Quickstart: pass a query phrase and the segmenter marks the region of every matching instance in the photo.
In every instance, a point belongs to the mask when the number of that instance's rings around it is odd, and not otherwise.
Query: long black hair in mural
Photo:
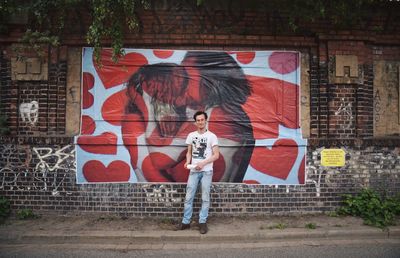
[[[198,110],[205,110],[209,117],[208,128],[218,136],[221,156],[214,164],[213,181],[258,184],[303,184],[305,180],[305,150],[306,142],[302,139],[299,124],[299,84],[300,73],[298,52],[277,52],[267,51],[241,52],[125,49],[126,54],[117,63],[111,62],[111,50],[105,49],[102,53],[102,63],[94,63],[93,48],[83,48],[82,83],[82,118],[81,135],[76,137],[77,149],[77,183],[106,182],[186,182],[189,171],[184,168],[186,149],[185,139],[189,132],[196,130],[192,116]]]

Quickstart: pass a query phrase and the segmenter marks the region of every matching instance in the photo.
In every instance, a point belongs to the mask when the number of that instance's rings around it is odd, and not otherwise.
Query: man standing
[[[213,162],[219,158],[219,153],[218,140],[215,134],[206,129],[208,114],[202,111],[197,111],[193,116],[197,130],[188,134],[186,141],[186,144],[188,144],[188,148],[186,156],[186,161],[184,165],[185,169],[190,169],[190,172],[187,183],[186,193],[182,223],[177,226],[177,230],[182,230],[190,228],[190,224],[193,211],[193,202],[199,182],[201,183],[202,203],[199,218],[200,233],[205,234],[208,230],[206,222],[207,220],[210,203],[210,191],[213,173]]]

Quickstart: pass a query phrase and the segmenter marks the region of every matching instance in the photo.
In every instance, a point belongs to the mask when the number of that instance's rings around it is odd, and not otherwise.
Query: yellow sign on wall
[[[322,166],[333,167],[340,167],[345,166],[345,151],[341,149],[325,149],[321,151],[321,164]]]

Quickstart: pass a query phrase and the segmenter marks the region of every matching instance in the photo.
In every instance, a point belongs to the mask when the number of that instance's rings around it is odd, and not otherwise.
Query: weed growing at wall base
[[[278,224],[271,226],[267,227],[270,229],[278,229],[282,230],[288,227],[287,226],[285,223],[278,223]]]
[[[10,203],[9,200],[2,196],[0,198],[0,224],[4,222],[4,221],[9,215],[11,211],[10,207]]]
[[[16,216],[17,214],[17,218],[22,220],[25,219],[31,219],[38,218],[38,215],[34,214],[34,212],[30,209],[21,209],[23,210],[18,210]]]
[[[307,223],[305,226],[305,228],[310,229],[316,229],[317,227],[318,226],[314,223]]]
[[[351,195],[344,195],[343,206],[339,208],[338,213],[345,215],[350,215],[357,216],[361,217],[366,225],[375,226],[381,228],[386,228],[386,227],[394,224],[394,219],[396,215],[400,215],[400,196],[394,197],[396,198],[386,197],[386,198],[381,196],[375,191],[371,189],[363,189],[360,193],[355,196]]]

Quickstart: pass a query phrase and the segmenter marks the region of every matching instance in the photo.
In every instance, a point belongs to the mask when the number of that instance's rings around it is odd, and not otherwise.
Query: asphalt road
[[[207,246],[197,246],[192,249],[188,247],[184,249],[176,249],[171,245],[169,249],[151,250],[130,250],[122,248],[117,248],[118,250],[105,249],[101,246],[89,246],[86,248],[76,248],[72,245],[53,246],[41,245],[26,245],[4,246],[0,247],[0,257],[27,257],[31,258],[60,257],[60,258],[67,257],[109,258],[116,257],[120,258],[129,257],[188,257],[193,258],[216,257],[221,258],[225,257],[229,258],[238,257],[272,257],[276,258],[285,257],[294,257],[299,258],[303,257],[312,258],[322,257],[326,258],[335,257],[373,258],[377,257],[382,258],[396,258],[400,257],[400,241],[386,241],[367,240],[362,242],[349,240],[350,241],[339,243],[340,242],[305,244],[300,243],[290,246],[282,246],[243,248],[238,248],[237,244],[232,243],[232,248],[207,248]]]

